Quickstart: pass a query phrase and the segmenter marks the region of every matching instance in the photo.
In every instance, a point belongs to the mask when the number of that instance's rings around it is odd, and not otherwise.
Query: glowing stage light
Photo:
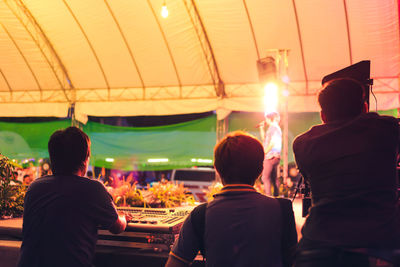
[[[278,110],[278,102],[279,98],[278,93],[278,87],[276,83],[270,82],[264,86],[264,103],[265,111],[264,109],[265,114],[267,114],[273,112],[277,112]]]
[[[163,18],[167,18],[169,14],[169,12],[167,8],[165,1],[162,7],[161,14],[161,15]]]
[[[285,97],[288,97],[290,95],[289,90],[285,89],[282,91],[282,95]]]
[[[288,84],[290,82],[290,78],[286,75],[282,77],[282,81],[286,84]]]

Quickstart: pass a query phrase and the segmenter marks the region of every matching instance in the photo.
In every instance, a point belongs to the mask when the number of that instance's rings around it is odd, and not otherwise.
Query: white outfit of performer
[[[271,195],[271,184],[274,188],[274,196],[279,196],[279,189],[277,185],[277,168],[280,162],[280,158],[282,143],[282,132],[280,127],[277,121],[268,119],[270,123],[268,128],[265,134],[264,143],[264,149],[265,153],[264,166],[262,180],[264,184],[264,188],[266,195]]]

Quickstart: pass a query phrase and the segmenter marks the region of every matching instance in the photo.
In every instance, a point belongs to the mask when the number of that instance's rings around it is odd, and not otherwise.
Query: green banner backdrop
[[[125,170],[162,170],[195,166],[212,165],[213,151],[216,141],[216,115],[188,122],[164,126],[150,127],[122,127],[106,125],[89,121],[82,129],[90,136],[92,144],[91,149],[92,153],[91,164],[95,166]],[[0,152],[12,159],[48,158],[47,145],[50,136],[55,130],[65,128],[71,125],[71,120],[59,120],[50,122],[28,123],[20,123],[0,122]],[[321,123],[318,113],[294,113],[289,115],[289,162],[293,161],[292,144],[294,137],[307,130],[313,125]],[[249,132],[259,138],[259,130],[255,127],[263,118],[263,113],[232,113],[229,117],[229,131],[242,130]],[[397,110],[378,112],[382,114],[397,116]]]

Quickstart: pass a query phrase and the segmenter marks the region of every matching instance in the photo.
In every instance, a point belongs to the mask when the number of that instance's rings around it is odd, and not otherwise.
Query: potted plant
[[[25,192],[25,186],[21,182],[14,179],[14,167],[11,161],[6,157],[0,153],[0,219],[4,219],[9,218],[18,217],[22,216],[23,212],[23,207]]]

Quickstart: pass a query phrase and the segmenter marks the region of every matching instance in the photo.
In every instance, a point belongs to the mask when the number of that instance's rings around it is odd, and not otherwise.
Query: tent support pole
[[[216,126],[216,139],[217,143],[227,134],[229,125],[229,116],[226,116],[226,117],[220,120],[217,119]]]

